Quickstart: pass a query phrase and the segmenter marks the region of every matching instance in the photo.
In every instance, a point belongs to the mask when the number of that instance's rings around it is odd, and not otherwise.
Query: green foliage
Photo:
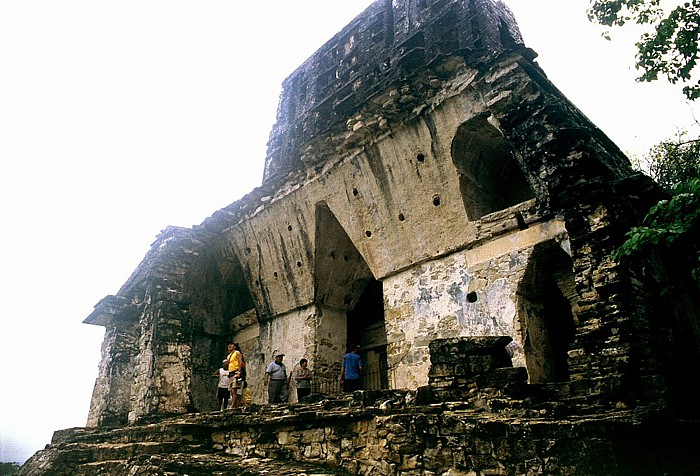
[[[700,177],[700,139],[686,140],[686,133],[681,133],[676,140],[670,140],[662,142],[651,149],[645,159],[646,169],[652,178],[664,188],[667,192],[671,193],[675,185],[695,179]]]
[[[689,181],[675,185],[670,199],[662,200],[652,207],[644,219],[641,227],[634,227],[626,234],[627,240],[613,254],[613,259],[618,260],[654,250],[666,249],[673,250],[680,256],[687,256],[691,263],[693,277],[700,285],[700,178],[695,178]]]
[[[660,0],[591,0],[591,6],[588,11],[588,20],[607,26],[622,26],[629,22],[640,24],[648,24],[654,28],[654,33],[644,33],[636,45],[638,49],[636,67],[643,72],[638,81],[653,81],[664,75],[673,85],[679,82],[687,84],[683,87],[684,94],[692,101],[700,96],[700,81],[689,83],[692,79],[691,74],[697,63],[699,55],[700,15],[700,0],[690,0],[670,10],[667,14],[660,4]]]
[[[0,476],[6,476],[13,475],[17,473],[20,467],[21,466],[17,463],[1,462],[0,465]]]

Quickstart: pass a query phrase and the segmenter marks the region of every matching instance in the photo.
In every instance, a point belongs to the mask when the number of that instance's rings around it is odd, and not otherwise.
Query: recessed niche
[[[434,206],[438,206],[441,204],[441,200],[439,195],[435,195],[433,198],[433,204]]]
[[[418,153],[416,157],[417,161],[422,163],[423,162],[425,161],[425,155],[421,153]]]
[[[335,251],[331,251],[330,253],[330,257],[331,259],[335,259],[336,255]]]
[[[369,230],[368,229],[365,233],[368,238],[372,236],[372,232]]]
[[[301,261],[297,261],[297,264],[296,262],[297,267],[301,267],[302,266],[302,262]]]
[[[346,255],[345,254],[343,258],[346,263],[349,259],[350,258]]]
[[[276,279],[278,277],[278,273],[276,272],[274,272],[273,275]]]
[[[260,284],[259,280],[255,280],[255,285],[259,287],[260,285]]]
[[[288,225],[287,229],[289,230],[287,231],[291,231],[292,230],[292,226],[290,225]]]
[[[486,215],[534,198],[534,193],[515,155],[510,142],[500,131],[490,123],[488,114],[482,114],[463,123],[458,129],[452,142],[451,149],[452,160],[459,174],[461,194],[469,220],[476,220]]]
[[[398,217],[399,221],[404,221],[405,219],[405,217],[403,213],[399,213]]]
[[[356,188],[353,188],[352,191],[353,196],[357,196],[359,192],[358,191]]]
[[[469,292],[466,297],[467,298],[467,302],[472,303],[476,302],[477,300],[477,296],[476,292],[472,291],[473,292]]]

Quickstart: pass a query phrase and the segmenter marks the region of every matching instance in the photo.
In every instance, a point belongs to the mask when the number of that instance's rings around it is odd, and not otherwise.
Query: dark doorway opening
[[[363,379],[363,388],[367,390],[389,389],[387,354],[387,344],[384,314],[383,290],[381,281],[371,278],[367,283],[364,290],[354,308],[347,313],[347,340],[348,346],[356,344],[361,345],[361,354],[365,368]]]
[[[568,351],[574,337],[575,325],[570,303],[575,293],[575,286],[572,261],[568,254],[555,242],[538,245],[533,252],[524,277],[519,288],[519,314],[521,323],[523,347],[530,384],[560,382],[569,380],[568,359]]]

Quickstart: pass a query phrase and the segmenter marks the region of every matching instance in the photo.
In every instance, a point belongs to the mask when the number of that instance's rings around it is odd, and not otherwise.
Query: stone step
[[[25,465],[29,468],[37,469],[38,471],[19,472],[20,474],[30,476],[47,474],[42,471],[46,468],[76,468],[87,464],[91,472],[85,474],[120,474],[107,472],[101,473],[95,473],[101,465],[107,468],[119,467],[120,462],[127,462],[135,458],[148,457],[152,455],[165,455],[173,453],[184,454],[200,453],[209,451],[211,444],[186,445],[176,442],[168,442],[164,443],[156,442],[117,443],[103,442],[80,442],[78,443],[64,443],[56,444],[44,450],[37,452],[30,460],[34,460],[32,465]],[[84,474],[80,471],[75,472],[69,471],[65,474]]]
[[[156,442],[139,442],[137,443],[104,443],[97,445],[90,445],[93,461],[103,461],[129,459],[139,455],[146,455],[170,453],[194,453],[204,451],[209,451],[211,445],[182,445],[181,443],[173,442],[162,443]]]
[[[82,464],[77,466],[74,474],[78,474],[82,476],[98,476],[128,474],[130,467],[128,460],[112,460],[110,461],[102,461]]]
[[[54,436],[52,446],[32,456],[35,461],[19,474],[23,476],[45,475],[41,468],[60,469],[65,475],[129,475],[231,475],[252,476],[348,474],[341,470],[331,469],[311,464],[285,460],[285,454],[276,455],[282,460],[275,460],[268,455],[248,459],[216,450],[213,444],[212,434],[222,427],[235,426],[251,419],[256,421],[264,417],[255,411],[250,414],[234,411],[184,415],[155,423],[116,428],[97,429],[91,428],[75,428],[58,432]],[[309,408],[285,406],[268,410],[278,418],[287,421],[288,417],[309,419]],[[269,423],[271,416],[264,419]]]
[[[108,443],[127,443],[146,442],[165,443],[169,442],[187,444],[205,443],[210,441],[211,429],[209,425],[196,423],[173,421],[166,421],[159,423],[128,426],[116,428],[73,428],[55,432],[52,439],[52,444],[71,443],[89,443],[93,442]]]
[[[249,458],[245,459],[220,453],[216,454],[207,453],[193,454],[172,453],[166,454],[140,455],[126,460],[116,460],[87,463],[77,466],[75,474],[87,476],[103,475],[120,476],[217,476],[221,475],[235,476],[344,476],[349,474],[339,469],[327,468],[300,462],[290,461],[282,461],[264,458]]]

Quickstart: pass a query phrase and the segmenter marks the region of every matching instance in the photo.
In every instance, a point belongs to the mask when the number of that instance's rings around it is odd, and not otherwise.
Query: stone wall
[[[522,39],[510,12],[501,2],[482,0],[468,2],[407,0],[403,1],[380,0],[376,2],[329,41],[285,80],[276,123],[271,133],[265,167],[265,182],[277,177],[319,165],[363,144],[369,135],[388,132],[391,123],[401,123],[405,117],[424,107],[427,99],[441,94],[443,78],[453,76],[463,63],[476,65],[505,51],[522,47]]]
[[[527,384],[524,369],[512,367],[508,351],[509,337],[443,339],[431,342],[430,386],[416,391],[362,391],[309,404],[253,406],[228,411],[186,415],[182,418],[156,419],[149,424],[107,429],[77,428],[56,432],[50,446],[34,455],[20,470],[20,476],[49,474],[114,475],[167,474],[211,475],[215,474],[284,475],[296,474],[410,476],[420,474],[447,476],[501,474],[518,475],[541,474],[580,475],[695,474],[699,460],[692,436],[698,432],[698,421],[672,419],[666,412],[645,408],[601,411],[593,407],[583,409],[575,400],[552,399],[553,391]]]
[[[428,343],[436,338],[508,336],[513,339],[512,364],[526,369],[530,384],[556,385],[561,395],[600,403],[671,405],[679,383],[700,373],[692,363],[700,348],[698,327],[686,323],[697,316],[697,308],[668,305],[658,294],[656,278],[665,272],[663,262],[615,263],[609,255],[658,194],[650,181],[634,173],[625,155],[548,81],[521,40],[506,6],[493,0],[380,0],[325,45],[285,82],[277,123],[272,132],[263,185],[191,229],[170,228],[158,237],[145,259],[116,295],[101,301],[86,321],[108,329],[89,417],[89,425],[124,424],[157,415],[214,410],[212,374],[225,354],[226,340],[240,341],[248,364],[249,383],[256,403],[264,402],[263,373],[274,352],[284,352],[290,371],[302,356],[308,359],[320,382],[337,382],[338,366],[350,338],[368,344],[372,366],[380,368],[380,386],[413,390],[428,383]],[[686,351],[669,343],[686,336]]]

